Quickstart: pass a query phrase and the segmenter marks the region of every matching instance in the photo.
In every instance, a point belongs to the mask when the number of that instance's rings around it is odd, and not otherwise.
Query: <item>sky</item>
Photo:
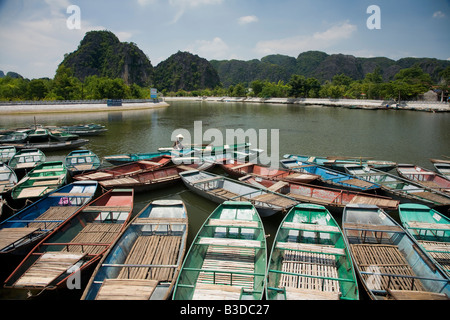
[[[332,54],[342,53],[362,57],[386,57],[396,60],[406,57],[426,57],[450,60],[450,0],[221,0],[6,0],[0,0],[0,68],[5,74],[10,71],[16,72],[29,79],[45,77],[53,78],[58,66],[63,60],[65,54],[75,51],[86,33],[92,30],[109,30],[116,34],[122,42],[133,42],[147,55],[154,66],[179,51],[187,51],[209,60],[246,60],[259,59],[270,54],[280,54],[296,57],[304,51],[317,50]]]

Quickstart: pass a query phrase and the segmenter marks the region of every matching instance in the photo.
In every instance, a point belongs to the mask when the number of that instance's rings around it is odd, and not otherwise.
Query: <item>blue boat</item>
[[[0,223],[0,256],[8,253],[19,254],[24,253],[45,236],[69,218],[91,200],[97,189],[98,183],[95,181],[87,181],[85,182],[75,182],[48,194],[34,203],[20,211],[6,220]]]
[[[367,191],[380,189],[380,185],[369,182],[349,174],[336,171],[308,162],[301,161],[296,159],[288,158],[290,159],[284,159],[280,161],[283,167],[294,171],[303,172],[307,172],[313,174],[319,175],[322,182],[328,185],[332,186],[336,186],[342,188],[353,189],[361,191]]]
[[[118,165],[125,164],[138,161],[151,160],[159,157],[175,155],[174,151],[160,151],[162,152],[143,153],[125,154],[113,155],[104,157],[104,161],[105,160],[114,165]],[[184,149],[184,150],[175,154],[180,156],[184,156],[192,153],[194,151],[191,149]]]
[[[101,162],[96,154],[89,150],[74,150],[68,154],[65,159],[65,165],[71,176],[75,176],[75,175],[96,170],[101,166]]]
[[[82,300],[165,300],[169,298],[181,267],[187,243],[188,225],[188,218],[186,208],[183,202],[179,200],[157,200],[148,204],[131,222],[97,266],[82,296]]]
[[[370,158],[358,157],[325,157],[305,155],[293,155],[289,154],[284,156],[284,158],[296,159],[300,161],[310,162],[318,165],[328,167],[334,170],[345,172],[345,165],[362,165],[377,169],[383,171],[389,171],[395,168],[397,164],[395,162],[382,160],[371,160]]]

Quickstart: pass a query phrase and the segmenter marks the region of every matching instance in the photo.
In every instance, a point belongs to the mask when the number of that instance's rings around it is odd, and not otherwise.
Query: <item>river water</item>
[[[170,102],[170,106],[152,110],[71,114],[0,115],[0,128],[7,128],[28,126],[34,123],[45,125],[68,125],[96,123],[106,126],[107,132],[99,136],[89,138],[89,144],[85,146],[101,157],[114,154],[149,152],[156,151],[159,147],[170,146],[172,133],[179,128],[195,137],[194,131],[201,121],[201,138],[205,138],[208,134],[221,132],[224,138],[228,130],[237,133],[240,129],[246,132],[255,131],[261,137],[265,129],[267,133],[267,145],[263,145],[271,159],[281,159],[284,154],[298,154],[322,156],[338,156],[369,157],[379,160],[389,160],[401,163],[411,163],[433,169],[429,159],[450,156],[450,113],[437,113],[397,110],[369,110],[297,105],[208,102]],[[182,199],[187,207],[189,218],[189,242],[193,239],[204,221],[217,205],[190,192],[181,183],[176,186],[146,193],[136,194],[134,214],[138,213],[150,200],[164,198]],[[268,235],[268,251],[282,218],[281,214],[264,219],[265,230]],[[13,290],[0,289],[0,299],[22,299],[26,295]],[[47,160],[62,160],[70,151],[47,152]],[[341,217],[337,214],[336,218],[339,222]],[[211,143],[204,139],[202,143]],[[77,298],[78,294],[70,296]],[[260,145],[251,145],[256,148]]]

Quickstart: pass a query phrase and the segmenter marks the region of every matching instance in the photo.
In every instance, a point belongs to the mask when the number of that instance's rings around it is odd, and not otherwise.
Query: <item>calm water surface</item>
[[[172,145],[170,139],[173,131],[180,128],[189,130],[193,135],[194,121],[202,121],[204,132],[209,129],[219,129],[225,137],[226,129],[260,130],[267,129],[270,137],[270,129],[279,129],[279,158],[286,154],[301,154],[323,156],[335,156],[370,157],[380,160],[389,160],[401,163],[413,163],[433,170],[429,159],[450,156],[450,113],[438,113],[386,110],[366,110],[295,105],[234,103],[170,102],[170,107],[152,110],[102,113],[66,114],[11,116],[0,115],[0,128],[22,127],[36,123],[46,125],[69,125],[91,123],[97,123],[105,126],[109,130],[101,136],[89,137],[90,143],[84,147],[91,150],[101,157],[114,154],[148,152],[156,151],[158,147]],[[151,199],[172,198],[183,200],[186,204],[189,216],[189,242],[193,239],[204,221],[217,205],[189,192],[181,183],[174,187],[136,195],[134,215],[138,213]],[[272,241],[282,217],[282,214],[264,219],[266,234],[271,234],[268,238],[269,254]],[[12,290],[0,289],[0,299],[24,299],[26,294]],[[46,152],[48,160],[62,160],[70,151]],[[75,299],[81,296],[81,292],[70,296]],[[269,145],[267,149],[269,154],[273,148]],[[339,222],[341,218],[339,213],[335,217]]]

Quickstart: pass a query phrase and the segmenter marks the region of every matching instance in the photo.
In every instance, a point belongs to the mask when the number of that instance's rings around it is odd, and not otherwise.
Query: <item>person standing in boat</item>
[[[183,144],[182,143],[183,139],[184,139],[183,135],[180,134],[176,136],[177,140],[175,141],[173,145],[173,149],[178,150],[183,150],[184,148]]]

